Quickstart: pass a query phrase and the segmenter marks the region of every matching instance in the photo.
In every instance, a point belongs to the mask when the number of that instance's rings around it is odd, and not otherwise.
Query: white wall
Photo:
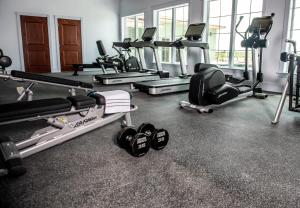
[[[52,68],[52,72],[58,72],[59,68],[57,60],[56,35],[55,31],[54,16],[77,17],[81,17],[83,21],[82,33],[83,41],[83,61],[86,63],[91,63],[98,55],[95,41],[101,39],[110,54],[113,52],[111,48],[112,42],[119,39],[119,12],[120,0],[0,0],[0,26],[1,30],[0,35],[0,48],[2,48],[5,54],[11,57],[13,61],[13,65],[9,69],[25,70],[21,68],[21,61],[19,53],[18,32],[17,17],[16,12],[49,15],[50,17],[50,37],[51,62]]]
[[[281,51],[283,50],[284,41],[286,38],[285,34],[287,13],[285,13],[289,0],[265,0],[264,5],[264,15],[269,15],[273,12],[275,13],[274,24],[269,36],[270,46],[265,51],[263,55],[263,69],[265,81],[264,82],[264,89],[271,91],[281,91],[283,84],[286,75],[281,73],[283,65],[281,64],[279,59]],[[189,3],[190,19],[190,23],[200,22],[203,21],[204,4],[204,0],[154,0],[150,1],[144,0],[121,0],[120,12],[122,16],[145,12],[145,26],[152,26],[153,14],[153,10],[180,3],[187,2]],[[194,62],[199,62],[199,54],[194,50],[189,53],[188,66],[189,72],[193,71]],[[164,65],[165,69],[171,70],[172,74],[177,74],[179,71],[179,66],[173,65]],[[239,70],[234,70],[228,71],[235,74],[240,74]],[[152,60],[148,58],[148,62]]]

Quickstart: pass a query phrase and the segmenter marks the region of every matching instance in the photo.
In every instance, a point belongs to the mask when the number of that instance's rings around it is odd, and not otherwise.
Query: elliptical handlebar
[[[294,50],[293,50],[296,55],[297,52],[296,41],[288,39],[287,38],[286,42],[291,44],[292,45]]]
[[[236,33],[242,37],[244,40],[246,37],[246,35],[243,35],[240,31],[239,33],[238,28],[244,17],[245,16],[240,16],[239,20],[235,28]],[[244,33],[247,33],[248,29],[247,31]]]

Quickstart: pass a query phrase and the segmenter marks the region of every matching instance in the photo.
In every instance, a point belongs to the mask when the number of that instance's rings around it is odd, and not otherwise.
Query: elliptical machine
[[[268,44],[267,37],[272,27],[274,14],[273,12],[270,16],[258,17],[253,19],[245,34],[238,33],[244,38],[240,45],[245,48],[245,66],[244,79],[237,82],[225,82],[229,79],[224,75],[224,72],[215,65],[205,64],[199,63],[195,65],[194,74],[191,78],[189,92],[189,102],[181,101],[179,104],[181,108],[189,107],[188,108],[196,109],[200,113],[209,113],[213,112],[213,109],[227,103],[251,96],[256,98],[263,99],[267,98],[267,95],[262,93],[260,85],[263,81],[262,64],[262,58],[263,48],[267,48]],[[248,70],[248,53],[249,47],[252,51],[252,67],[253,73],[252,82],[249,81]],[[259,64],[258,71],[256,74],[256,50],[259,49]],[[239,25],[243,18],[242,16],[238,24]]]
[[[122,60],[125,73],[126,72],[138,72],[140,71],[141,67],[137,58],[136,57],[131,55],[131,51],[130,46],[131,48],[130,41],[131,43],[131,38],[124,38],[123,42],[114,42],[112,48],[116,50],[119,55],[119,58]],[[137,39],[133,42],[135,42],[139,39]],[[124,51],[125,53],[125,54],[123,53]],[[122,49],[119,49],[120,48]]]

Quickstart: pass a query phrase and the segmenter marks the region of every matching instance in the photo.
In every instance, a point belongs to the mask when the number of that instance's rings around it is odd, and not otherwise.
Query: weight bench
[[[24,88],[25,87],[17,87],[17,90],[19,94],[17,101],[22,101],[25,97],[27,101],[31,101],[32,99],[33,94],[32,90],[33,86],[37,84],[41,84],[55,86],[67,88],[69,89],[70,95],[75,96],[76,94],[76,90],[92,91],[93,87],[93,85],[89,83],[61,78],[44,75],[36,74],[25,72],[20,71],[12,70],[10,75],[4,74],[0,74],[0,78],[7,80],[20,81],[24,82],[25,81],[29,82],[28,86]]]
[[[125,126],[132,126],[130,112],[136,110],[138,107],[130,105],[130,94],[124,91],[111,91],[112,96],[119,95],[128,98],[128,107],[129,111],[125,111],[121,106],[119,112],[107,114],[105,113],[108,107],[106,106],[105,99],[101,93],[94,92],[89,94],[89,96],[77,95],[79,96],[70,96],[66,99],[60,98],[45,99],[30,101],[25,101],[8,104],[4,104],[0,105],[0,125],[5,125],[25,121],[29,121],[43,119],[47,120],[49,126],[34,132],[30,138],[16,143],[12,141],[9,137],[5,136],[0,137],[0,156],[3,167],[0,167],[0,175],[4,175],[8,174],[12,176],[19,176],[26,173],[26,169],[22,164],[22,159],[29,156],[69,140],[93,130],[122,118],[122,124]],[[104,92],[108,95],[111,92]],[[120,102],[120,106],[125,104]]]

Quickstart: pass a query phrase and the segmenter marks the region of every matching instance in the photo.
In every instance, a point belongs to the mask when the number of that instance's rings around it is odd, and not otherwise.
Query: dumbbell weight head
[[[145,135],[146,134],[140,133],[136,133],[138,132],[134,129],[130,127],[124,127],[120,132],[117,138],[117,141],[119,145],[123,148],[127,150],[134,156],[139,157],[144,155],[149,151],[150,145],[150,138]]]
[[[126,127],[122,129],[119,133],[117,139],[118,144],[123,148],[127,149],[128,147],[128,141],[130,141],[133,136],[137,134],[137,132],[134,128],[128,127]]]
[[[7,56],[0,56],[0,66],[1,68],[5,68],[11,66],[12,62],[11,58]]]
[[[151,138],[151,147],[156,150],[160,150],[164,148],[168,143],[169,139],[169,134],[167,130],[163,129],[156,129],[153,134]]]
[[[150,147],[150,138],[148,137],[143,133],[137,133],[130,141],[130,151],[133,156],[139,157],[144,155],[149,151]]]
[[[138,133],[142,133],[147,134],[145,135],[151,138],[156,129],[154,125],[150,123],[144,123],[140,125],[137,131]]]

